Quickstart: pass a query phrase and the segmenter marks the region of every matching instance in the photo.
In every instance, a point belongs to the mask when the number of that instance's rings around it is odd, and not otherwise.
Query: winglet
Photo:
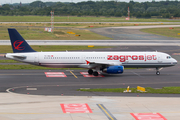
[[[35,51],[34,51],[24,39],[18,32],[17,30],[12,28],[8,28],[9,35],[11,42],[12,48],[14,53],[29,52],[37,52]]]

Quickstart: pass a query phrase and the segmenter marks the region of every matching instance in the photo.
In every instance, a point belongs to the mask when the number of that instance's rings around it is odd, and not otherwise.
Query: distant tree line
[[[112,1],[95,1],[97,2],[91,1],[75,3],[71,3],[53,2],[46,2],[36,1],[29,4],[25,4],[19,5],[21,4],[16,4],[8,5],[10,4],[5,4],[0,7],[0,15],[40,15],[44,16],[45,15],[49,16],[51,10],[54,10],[55,15],[62,16],[68,16],[66,15],[75,16],[104,16],[108,17],[113,16],[118,17],[125,16],[129,15],[127,14],[128,6],[130,10],[130,15],[131,17],[144,18],[150,18],[153,16],[162,18],[179,17],[180,17],[180,2],[176,1],[169,1],[149,2],[142,2],[142,3],[130,1],[129,3],[124,2]]]

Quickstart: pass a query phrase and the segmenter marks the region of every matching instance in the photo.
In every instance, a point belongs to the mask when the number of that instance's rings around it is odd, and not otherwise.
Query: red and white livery
[[[111,74],[119,74],[123,73],[125,67],[126,68],[156,68],[156,74],[158,75],[160,74],[159,69],[163,67],[168,67],[173,66],[177,64],[177,61],[169,55],[165,53],[159,52],[67,52],[69,51],[63,52],[37,52],[32,49],[29,45],[15,29],[8,29],[11,42],[13,50],[14,53],[8,53],[4,56],[7,58],[40,66],[56,68],[85,68],[89,69],[88,72],[91,76],[92,73],[94,76],[98,76],[98,71],[99,71]]]

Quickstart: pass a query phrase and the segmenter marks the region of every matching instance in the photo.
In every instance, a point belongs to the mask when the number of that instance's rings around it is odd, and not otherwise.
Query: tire
[[[94,72],[93,73],[94,76],[98,76],[98,72],[96,71]]]
[[[160,75],[160,72],[158,71],[157,70],[156,75]]]
[[[88,70],[89,75],[92,75],[93,74],[93,70],[91,69]]]

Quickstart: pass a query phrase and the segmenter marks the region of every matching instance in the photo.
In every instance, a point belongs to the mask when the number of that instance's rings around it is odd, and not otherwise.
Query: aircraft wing
[[[123,65],[121,63],[111,62],[104,62],[90,61],[86,60],[86,64],[87,64],[89,69],[90,68],[93,69],[91,68],[104,67],[113,66],[118,65],[116,66]]]

